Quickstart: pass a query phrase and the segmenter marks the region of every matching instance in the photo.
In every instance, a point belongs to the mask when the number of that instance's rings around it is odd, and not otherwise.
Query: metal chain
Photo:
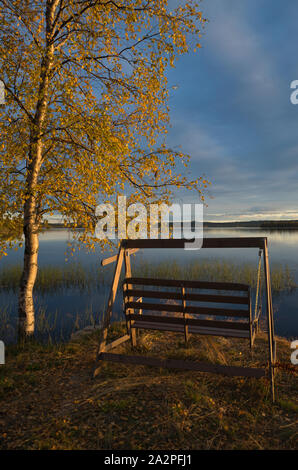
[[[257,280],[256,293],[255,308],[254,317],[254,321],[258,321],[257,314],[258,310],[259,312],[261,307],[262,307],[261,288],[260,280],[261,274],[261,260],[262,252],[263,251],[259,250],[259,260],[257,274]],[[259,304],[259,296],[260,298],[260,307]]]

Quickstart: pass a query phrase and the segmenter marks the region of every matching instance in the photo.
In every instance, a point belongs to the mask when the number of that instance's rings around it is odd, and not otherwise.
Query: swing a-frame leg
[[[112,350],[113,349],[131,339],[133,347],[136,345],[136,330],[131,331],[127,323],[127,334],[107,344],[108,331],[110,326],[113,308],[119,283],[123,262],[125,263],[125,272],[127,277],[131,276],[130,254],[131,254],[139,250],[136,249],[126,250],[121,246],[118,253],[119,254],[101,262],[103,266],[113,262],[116,262],[107,308],[104,316],[103,323],[96,360],[96,363],[102,359],[102,354]],[[100,367],[97,363],[94,373],[94,377],[98,374]]]
[[[130,335],[127,334],[115,340],[109,344],[107,344],[107,340],[108,332],[110,325],[113,307],[115,300],[119,282],[124,256],[124,250],[121,246],[118,253],[117,257],[112,257],[110,262],[116,261],[115,269],[108,302],[107,308],[103,319],[103,323],[96,360],[96,367],[94,371],[94,377],[98,374],[100,367],[98,366],[98,362],[103,352],[109,351],[130,339]],[[103,265],[108,264],[106,261]]]

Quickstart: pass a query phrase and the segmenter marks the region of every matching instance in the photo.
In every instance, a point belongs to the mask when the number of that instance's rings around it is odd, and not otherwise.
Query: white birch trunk
[[[23,231],[25,239],[24,262],[19,292],[19,306],[18,310],[19,318],[19,340],[25,339],[34,335],[35,316],[34,308],[33,291],[38,269],[38,250],[39,246],[38,233],[40,218],[37,209],[37,199],[41,196],[37,194],[37,189],[39,174],[42,163],[42,152],[43,146],[42,137],[42,133],[47,111],[51,68],[53,64],[54,46],[52,39],[55,12],[60,0],[47,0],[46,9],[46,44],[40,68],[40,85],[39,89],[35,115],[30,134],[30,148],[28,157],[28,161],[26,183],[27,196],[24,206],[24,218]]]
[[[24,233],[25,239],[24,260],[23,271],[20,284],[19,295],[19,308],[18,312],[19,318],[19,340],[34,336],[35,318],[33,294],[33,290],[37,274],[38,266],[38,251],[39,243],[36,225],[32,219],[32,208],[28,207],[26,210],[27,214],[24,215]]]

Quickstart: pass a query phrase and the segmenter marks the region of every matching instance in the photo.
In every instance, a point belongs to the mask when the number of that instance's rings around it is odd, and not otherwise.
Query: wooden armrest
[[[114,255],[114,256],[109,257],[102,260],[101,263],[102,266],[107,266],[105,265],[111,264],[111,263],[116,261],[118,255]],[[139,249],[137,248],[135,249],[130,249],[128,250],[129,254],[130,255],[135,253],[139,251]]]

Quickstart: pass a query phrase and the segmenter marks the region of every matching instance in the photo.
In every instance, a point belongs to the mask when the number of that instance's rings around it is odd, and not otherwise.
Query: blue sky
[[[192,176],[205,174],[212,183],[206,202],[208,206],[205,210],[205,220],[298,219],[298,189],[297,185],[298,167],[298,107],[290,103],[290,83],[298,78],[298,2],[278,0],[205,0],[201,2],[202,13],[208,20],[201,42],[202,46],[198,53],[185,55],[179,59],[175,69],[169,70],[169,86],[179,86],[171,94],[170,102],[172,127],[168,137],[168,145],[173,147],[180,146],[182,150],[192,156],[190,171]]]

